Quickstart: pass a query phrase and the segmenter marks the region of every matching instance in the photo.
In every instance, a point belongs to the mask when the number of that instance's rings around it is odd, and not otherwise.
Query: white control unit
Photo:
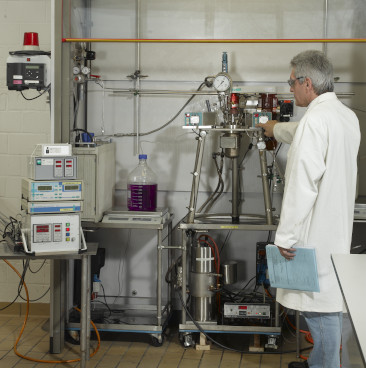
[[[70,144],[64,143],[61,143],[57,144],[38,144],[34,153],[34,156],[49,157],[65,157],[72,156],[72,145]]]
[[[22,181],[22,198],[30,202],[35,201],[54,201],[77,200],[79,201],[83,199],[83,181],[69,181],[65,180],[55,181],[36,181],[31,179],[27,179],[23,178]]]
[[[22,231],[23,240],[25,251],[36,255],[42,254],[78,253],[81,250],[86,249],[86,247],[82,247],[85,243],[80,225],[80,216],[77,212],[73,214],[49,215],[27,215],[24,227]]]

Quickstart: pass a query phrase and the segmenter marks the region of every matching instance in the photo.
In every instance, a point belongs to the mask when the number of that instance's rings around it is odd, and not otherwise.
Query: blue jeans
[[[308,364],[310,368],[336,368],[340,367],[340,349],[342,330],[342,312],[331,313],[303,312],[302,313],[306,321],[314,342],[314,346],[308,360]]]

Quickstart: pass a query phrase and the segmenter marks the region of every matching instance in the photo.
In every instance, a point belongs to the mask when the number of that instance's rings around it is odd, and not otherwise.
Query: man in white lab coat
[[[351,244],[357,171],[357,156],[360,140],[359,122],[355,114],[338,100],[333,90],[333,70],[332,65],[325,55],[319,51],[310,50],[300,53],[291,60],[292,71],[288,82],[294,95],[296,106],[307,107],[307,111],[297,126],[293,124],[292,131],[281,129],[280,124],[274,125],[273,121],[262,126],[267,136],[273,135],[273,126],[275,137],[283,136],[284,141],[293,139],[289,150],[285,176],[285,188],[279,224],[274,242],[278,247],[282,256],[289,260],[296,256],[296,248],[305,246],[314,247],[316,251],[320,292],[306,292],[293,290],[277,289],[277,301],[288,308],[301,311],[307,323],[315,344],[307,363],[310,368],[340,368],[339,350],[341,341],[343,300],[331,260],[331,253],[349,253]]]

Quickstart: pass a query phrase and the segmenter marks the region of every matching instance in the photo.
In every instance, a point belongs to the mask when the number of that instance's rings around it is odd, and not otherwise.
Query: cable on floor
[[[15,354],[21,358],[35,362],[46,363],[69,363],[78,362],[81,360],[80,358],[67,360],[41,360],[29,357],[22,354],[17,351],[17,346],[21,338],[27,323],[29,312],[29,295],[27,286],[23,278],[15,267],[11,263],[4,259],[3,260],[19,277],[26,293],[27,299],[26,313],[21,330],[13,348]],[[93,327],[96,334],[98,340],[98,344],[94,352],[89,355],[91,359],[98,351],[100,346],[100,342],[101,342],[99,333],[94,323],[90,321]],[[76,310],[80,312],[80,309],[75,307]]]

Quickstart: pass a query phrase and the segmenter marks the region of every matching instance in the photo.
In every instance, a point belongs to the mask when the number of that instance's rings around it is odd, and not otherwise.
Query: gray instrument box
[[[104,211],[108,210],[112,208],[115,188],[115,169],[115,143],[106,143],[98,144],[94,147],[73,147],[73,153],[78,159],[78,179],[83,181],[84,203],[83,213],[81,215],[82,221],[87,221],[98,222],[102,219]]]
[[[75,156],[61,157],[48,157],[38,156],[36,157],[31,157],[29,165],[29,173],[28,178],[35,180],[48,180],[71,179],[77,179],[77,159]]]

